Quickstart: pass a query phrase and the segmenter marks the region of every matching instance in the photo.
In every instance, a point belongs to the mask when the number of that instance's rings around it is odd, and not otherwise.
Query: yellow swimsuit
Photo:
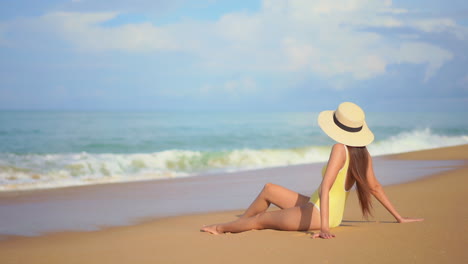
[[[348,171],[349,161],[348,151],[346,146],[344,146],[346,150],[346,160],[344,165],[339,172],[330,190],[329,195],[329,227],[335,227],[340,225],[342,220],[346,201],[349,193],[350,192],[345,190],[345,186],[347,171]],[[319,187],[312,195],[309,202],[313,203],[316,208],[320,210],[320,204]],[[328,165],[325,165],[322,170],[322,177],[324,176]]]

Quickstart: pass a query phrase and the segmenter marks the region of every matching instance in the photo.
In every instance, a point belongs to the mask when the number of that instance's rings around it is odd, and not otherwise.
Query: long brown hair
[[[350,161],[349,165],[348,172],[355,181],[360,205],[363,215],[366,219],[370,215],[372,215],[371,210],[372,206],[371,195],[371,190],[367,180],[367,172],[369,161],[369,155],[368,151],[366,147],[357,147],[347,146],[350,157]]]

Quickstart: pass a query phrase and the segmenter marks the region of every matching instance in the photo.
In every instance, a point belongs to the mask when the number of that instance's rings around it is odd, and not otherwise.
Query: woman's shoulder
[[[347,150],[346,149],[346,145],[345,145],[341,143],[337,143],[333,145],[331,153],[330,158],[338,158],[343,160],[346,159],[346,154]]]
[[[337,143],[332,146],[332,153],[334,152],[345,153],[346,151],[346,145],[345,145],[341,143]]]

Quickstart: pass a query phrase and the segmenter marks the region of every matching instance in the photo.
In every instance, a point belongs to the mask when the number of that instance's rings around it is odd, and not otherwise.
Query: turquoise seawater
[[[0,111],[0,190],[29,189],[123,181],[191,176],[213,172],[224,172],[325,161],[328,157],[332,140],[325,135],[316,124],[317,113],[249,113],[175,112],[87,112],[32,111]],[[468,123],[465,113],[367,113],[367,122],[377,138],[368,150],[374,155],[395,153],[468,143]]]

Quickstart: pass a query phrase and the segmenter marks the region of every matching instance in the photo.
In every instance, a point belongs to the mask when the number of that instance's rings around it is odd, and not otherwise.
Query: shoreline
[[[313,162],[288,164],[262,167],[237,169],[233,171],[220,169],[219,171],[213,170],[214,171],[197,172],[192,174],[188,172],[178,172],[174,171],[174,173],[189,173],[186,175],[160,177],[152,176],[129,178],[120,176],[91,179],[81,179],[78,177],[75,182],[52,182],[22,183],[16,183],[5,184],[0,186],[0,199],[4,196],[8,196],[8,193],[21,193],[47,191],[51,191],[56,189],[75,188],[104,185],[120,184],[124,184],[153,181],[166,181],[179,180],[187,178],[211,176],[212,175],[221,175],[242,174],[246,172],[252,172],[266,170],[270,170],[315,164],[324,164],[325,161],[315,161]],[[406,153],[401,151],[401,153],[373,155],[374,159],[386,159]],[[323,148],[322,152],[323,158],[328,157],[328,153],[329,147],[317,147],[319,148]],[[410,153],[429,150],[423,148],[422,150],[412,151],[408,152]],[[453,160],[453,159],[445,157],[437,160]],[[37,175],[30,176],[38,178],[43,176]],[[448,147],[464,146],[462,144]],[[425,160],[423,159],[414,159],[417,160]]]
[[[314,162],[310,163],[286,165],[249,169],[230,172],[214,172],[191,175],[182,177],[168,178],[154,178],[120,181],[98,182],[86,184],[61,186],[18,189],[0,190],[0,199],[5,197],[14,196],[20,196],[45,192],[51,192],[77,188],[92,188],[98,186],[109,186],[121,184],[135,184],[149,182],[183,181],[187,179],[211,177],[214,176],[218,177],[220,176],[225,177],[234,174],[254,173],[268,170],[285,169],[293,167],[310,166],[323,166],[326,162]],[[414,160],[418,161],[437,160],[448,160],[455,161],[459,160],[458,152],[465,148],[468,144],[459,145],[413,151],[391,154],[386,154],[373,156],[374,159],[395,160]],[[440,153],[432,150],[443,150],[444,154],[435,156],[430,153]]]
[[[265,230],[215,236],[197,231],[201,225],[234,220],[243,210],[229,210],[154,219],[144,219],[132,225],[108,227],[95,231],[73,231],[57,232],[35,237],[11,236],[0,242],[0,263],[100,263],[104,262],[123,263],[133,262],[140,263],[177,263],[181,262],[202,263],[221,263],[258,262],[276,263],[314,261],[321,263],[396,263],[462,263],[468,261],[468,254],[464,248],[468,241],[467,228],[465,221],[468,217],[468,209],[461,207],[456,201],[467,199],[466,189],[468,170],[468,145],[412,153],[390,158],[424,158],[424,154],[431,158],[448,157],[463,161],[451,169],[410,182],[386,186],[385,191],[399,212],[404,216],[424,217],[425,221],[420,223],[396,224],[392,216],[378,203],[374,201],[374,217],[367,221],[362,219],[355,191],[350,193],[342,225],[331,231],[338,236],[333,240],[310,239],[311,232],[293,232]],[[225,176],[225,181],[236,186],[248,183],[244,181],[234,182]],[[249,196],[249,201],[255,197]]]
[[[258,193],[265,183],[270,182],[278,184],[307,196],[312,194],[320,183],[321,179],[320,171],[324,163],[296,165],[239,172],[227,174],[216,174],[176,179],[156,180],[80,186],[61,188],[11,192],[0,194],[0,235],[38,236],[63,231],[86,231],[99,230],[103,227],[126,226],[138,224],[144,220],[186,215],[235,210],[246,207]],[[450,170],[460,165],[462,161],[421,161],[401,160],[378,156],[374,161],[374,169],[380,182],[385,186],[418,180],[431,174]],[[398,168],[399,174],[394,174],[394,168]],[[29,219],[34,219],[35,224],[31,225]]]

